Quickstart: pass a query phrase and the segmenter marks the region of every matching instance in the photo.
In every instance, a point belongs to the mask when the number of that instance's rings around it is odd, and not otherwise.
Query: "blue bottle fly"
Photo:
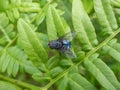
[[[51,49],[55,49],[59,51],[60,53],[64,54],[69,58],[76,58],[76,56],[74,52],[71,48],[71,43],[72,39],[76,36],[76,33],[74,32],[70,33],[68,33],[56,40],[53,40],[48,43],[48,45]]]

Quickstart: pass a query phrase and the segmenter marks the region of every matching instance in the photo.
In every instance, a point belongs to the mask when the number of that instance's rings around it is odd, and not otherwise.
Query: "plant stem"
[[[45,88],[49,88],[50,87],[58,80],[67,74],[74,66],[78,66],[79,65],[84,61],[86,60],[87,57],[88,58],[93,54],[100,49],[105,45],[113,38],[120,32],[120,28],[118,29],[106,39],[100,44],[92,50],[89,52],[88,53],[85,58],[84,57],[81,61],[71,66],[67,69],[61,74],[50,82],[50,83],[45,86]]]
[[[3,28],[0,26],[0,30],[2,31],[6,38],[8,42],[11,42],[11,39],[10,38]]]
[[[16,37],[12,40],[3,48],[1,52],[6,52],[6,49],[11,45],[14,43],[18,36],[17,34]],[[1,57],[1,53],[0,55]]]
[[[40,88],[41,87],[36,86],[23,82],[17,80],[4,76],[0,74],[0,79],[2,79],[10,82],[16,85],[18,85],[26,88],[32,90],[44,90]]]

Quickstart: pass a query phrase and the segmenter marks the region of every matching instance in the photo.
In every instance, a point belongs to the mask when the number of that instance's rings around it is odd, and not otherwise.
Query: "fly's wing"
[[[74,39],[76,35],[76,32],[74,30],[73,32],[69,32],[59,38],[58,40],[60,40],[60,41],[65,39],[71,41],[72,41],[73,37]]]
[[[71,48],[67,48],[65,49],[63,48],[58,50],[62,53],[60,54],[65,54],[67,56],[65,57],[72,58],[76,58],[76,54],[74,52]]]
[[[69,49],[64,52],[66,56],[66,57],[71,58],[76,58],[76,55],[72,49]]]
[[[61,52],[61,53],[66,55],[66,57],[71,58],[76,58],[76,55],[72,49],[67,47],[65,44],[64,46],[61,46],[63,47],[58,50]],[[57,40],[62,42],[63,40],[67,40],[72,41],[73,37],[74,39],[76,35],[76,32],[74,30],[71,34],[71,32],[67,33],[59,38],[59,39]]]

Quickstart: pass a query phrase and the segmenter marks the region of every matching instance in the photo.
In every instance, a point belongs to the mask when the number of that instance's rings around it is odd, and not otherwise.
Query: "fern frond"
[[[36,34],[32,29],[30,26],[29,28],[29,26],[24,20],[20,19],[18,22],[18,27],[17,27],[19,32],[20,38],[21,42],[20,40],[23,49],[24,49],[26,53],[29,57],[35,64],[36,66],[40,66],[39,65],[38,61],[36,64],[36,60],[42,62],[47,62],[45,61],[47,58],[47,54],[45,50],[39,40]]]
[[[96,88],[88,81],[83,77],[77,73],[72,74],[74,75],[70,75],[69,82],[70,86],[72,90],[96,90]]]
[[[88,70],[89,71],[93,74],[100,84],[105,88],[109,90],[119,90],[120,88],[120,84],[112,71],[101,59],[97,58],[94,57],[97,57],[93,55],[92,57],[84,62],[85,66]]]
[[[100,24],[101,25],[103,29],[102,30],[103,35],[110,34],[115,30],[118,28],[117,22],[115,17],[114,13],[110,4],[110,0],[93,0],[94,4],[94,8],[98,19]]]
[[[6,13],[1,13],[0,16],[1,19],[0,24],[0,30],[2,34],[1,33],[0,44],[3,45],[4,45],[11,42],[11,41],[15,36],[15,32],[14,30],[13,32],[14,28],[13,24],[10,24],[8,17],[4,14]]]
[[[11,88],[10,81],[14,88],[18,85],[22,87],[22,89],[41,90],[95,90],[99,89],[114,90],[120,90],[120,79],[119,75],[120,71],[120,41],[119,36],[120,30],[119,26],[120,20],[120,9],[119,0],[72,0],[64,1],[66,0],[59,1],[61,0],[46,2],[49,0],[40,0],[42,1],[34,0],[8,0],[10,1],[1,0],[0,3],[0,70],[1,76],[0,74],[0,79],[8,81],[8,83],[1,81],[0,84],[4,89],[4,85],[9,86],[5,88]],[[51,50],[48,45],[49,41],[56,40],[63,35],[74,30],[77,34],[71,44],[77,56],[77,58],[72,59],[64,57],[64,55],[59,54],[57,50]],[[7,77],[7,75],[11,75],[15,78],[13,80],[12,77]],[[26,72],[20,72],[24,70]]]
[[[3,72],[7,71],[8,75],[12,75],[11,74],[15,77],[17,74],[19,70],[19,69],[23,67],[25,71],[31,74],[38,72],[36,73],[40,72],[32,65],[33,64],[28,61],[27,62],[27,58],[23,51],[21,50],[17,47],[10,47],[8,48],[7,48],[1,56],[0,61],[0,71]]]
[[[51,9],[49,6],[47,12],[46,17],[46,21],[47,27],[47,31],[49,38],[49,40],[54,40],[58,38],[57,35],[57,31],[55,27],[53,18],[52,14]]]
[[[74,28],[78,34],[79,39],[83,46],[82,48],[85,50],[89,50],[93,48],[94,46],[98,44],[97,38],[96,35],[95,30],[90,20],[90,19],[84,9],[81,1],[79,0],[75,0],[73,1],[72,16],[73,24]]]
[[[104,55],[108,54],[109,55],[115,59],[116,61],[120,62],[120,48],[119,50],[120,45],[117,41],[117,39],[112,39],[109,43],[102,48],[102,52],[104,52]]]

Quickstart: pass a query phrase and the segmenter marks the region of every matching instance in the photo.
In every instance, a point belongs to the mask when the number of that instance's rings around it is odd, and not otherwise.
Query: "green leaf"
[[[46,64],[40,63],[39,70],[41,70],[43,72],[47,72],[47,69],[45,65]]]
[[[8,9],[9,5],[9,1],[1,0],[0,3],[0,12],[5,10]]]
[[[119,90],[120,89],[120,85],[116,78],[114,74],[111,70],[102,60],[98,59],[94,59],[90,61],[89,59],[84,62],[85,66],[92,74],[103,87],[108,90]]]
[[[119,46],[120,48],[120,43],[117,43],[117,39],[113,39],[107,44],[109,45],[105,45],[102,49],[104,53],[105,51],[105,55],[107,53],[117,61],[120,62],[120,50]]]
[[[39,12],[41,9],[39,5],[39,3],[36,3],[31,1],[27,1],[23,0],[25,1],[19,1],[19,3],[17,3],[19,5],[16,5],[20,7],[18,8],[20,11],[21,12],[25,12],[23,13],[28,12]],[[16,3],[17,2],[13,1],[14,6]],[[28,14],[27,15],[28,17]]]
[[[36,25],[40,25],[44,19],[45,17],[45,13],[41,10],[37,15],[35,21]]]
[[[71,70],[70,69],[69,74],[78,73],[79,71],[79,70],[78,66],[74,65],[76,66],[73,66]]]
[[[19,70],[19,64],[16,60],[13,66],[12,75],[15,77],[17,74]]]
[[[26,53],[35,65],[38,67],[40,62],[46,62],[48,55],[47,57],[47,53],[40,42],[36,34],[32,29],[24,20],[20,19],[19,18],[17,29],[18,27],[20,41],[23,49],[24,49]]]
[[[112,5],[116,7],[120,7],[120,1],[118,0],[110,0]]]
[[[108,52],[110,56],[111,56],[116,60],[119,62],[120,62],[120,52],[119,52],[115,49],[114,48],[107,45],[106,44],[106,48],[108,48]]]
[[[0,45],[4,45],[3,46],[7,44],[9,42],[11,42],[12,38],[16,37],[15,36],[15,31],[13,31],[14,27],[14,25],[12,24],[10,24],[8,17],[4,14],[6,13],[1,13],[0,16],[1,19],[0,24],[0,33],[1,31],[0,38]]]
[[[53,78],[57,76],[58,75],[63,72],[63,69],[62,68],[58,66],[59,67],[56,67],[50,70],[50,74]]]
[[[0,63],[1,67],[0,65],[0,71],[3,72],[7,71],[8,75],[12,75],[11,74],[15,77],[17,74],[20,68],[22,67],[26,70],[25,71],[31,74],[38,72],[39,72],[28,60],[27,62],[27,58],[24,52],[22,50],[17,47],[11,47],[7,48],[7,49],[2,55],[0,58]]]
[[[47,17],[46,22],[47,20],[47,30],[49,38],[49,40],[54,40],[58,38],[57,35],[58,32],[58,36],[61,36],[67,33],[68,32],[69,32],[71,31],[66,29],[69,29],[65,27],[68,27],[67,24],[66,24],[64,19],[62,19],[57,11],[54,7],[55,6],[49,5],[46,17]]]
[[[1,69],[3,70],[0,71],[4,72],[5,72],[5,71],[7,68],[10,62],[10,59],[7,55],[3,60],[5,61],[3,61],[1,67],[2,65]],[[1,58],[0,60],[2,61]],[[4,56],[4,55],[3,54],[3,56]]]
[[[84,5],[84,7],[88,14],[92,11],[93,7],[93,0],[82,0],[82,1]]]
[[[48,42],[48,36],[46,34],[40,33],[36,33],[38,37],[40,42],[45,49],[46,50],[48,50],[48,44],[49,40]]]
[[[46,64],[46,65],[48,68],[49,69],[54,68],[57,64],[58,66],[59,61],[58,54],[56,54],[56,55],[50,58]]]
[[[11,40],[10,36],[9,36],[5,30],[5,29],[0,26],[0,30],[4,33],[5,37],[5,38],[7,41],[8,42],[12,41]]]
[[[0,24],[2,27],[6,27],[9,23],[9,20],[5,13],[1,13],[0,16],[1,21],[0,19]],[[3,24],[3,22],[4,22],[4,23]]]
[[[54,40],[58,39],[57,35],[57,31],[55,27],[55,25],[53,19],[52,12],[51,11],[51,7],[49,5],[46,16],[47,30],[48,36],[50,41],[53,40]]]
[[[0,58],[0,72],[2,72],[2,64],[3,66],[6,66],[6,65],[3,65],[5,58],[8,58],[8,56],[6,57],[6,54],[4,52]],[[6,71],[3,69],[3,71]],[[5,68],[5,67],[4,67]]]
[[[0,81],[0,90],[21,90],[23,89],[15,85],[8,82],[2,81]]]
[[[7,68],[7,72],[9,76],[12,74],[13,70],[13,66],[15,62],[13,61],[15,60],[11,60],[8,65]]]
[[[4,49],[2,48],[4,47],[0,46],[0,52]],[[0,55],[1,57],[1,53]]]
[[[9,24],[5,29],[6,33],[8,34],[13,31],[14,26],[12,25],[14,24]]]
[[[119,52],[120,52],[120,43],[117,42],[117,39],[113,39],[107,44],[110,46]]]
[[[24,64],[26,65],[22,65],[24,66],[20,67],[20,70],[22,67],[25,71],[26,72],[30,74],[38,73],[42,73],[31,63],[33,62],[28,61]],[[26,64],[26,63],[27,63],[28,64]]]
[[[120,59],[119,54],[120,56],[120,38],[119,40],[120,35],[116,35],[120,32],[120,29],[116,29],[120,23],[120,6],[119,4],[120,0],[39,0],[9,0],[5,1],[1,0],[0,7],[0,67],[0,71],[1,75],[0,80],[8,81],[8,83],[12,83],[19,86],[23,89],[40,90],[74,90],[92,90],[96,89],[105,90],[120,90],[119,76],[120,70],[120,62],[119,64]],[[76,52],[77,58],[71,59],[63,57],[65,55],[59,55],[58,50],[51,50],[48,45],[49,41],[58,39],[61,36],[74,30],[77,34],[73,41],[71,43],[73,48]],[[4,85],[0,83],[0,90],[4,90],[3,85],[6,90],[14,90],[13,88],[11,89],[8,84],[4,84]],[[5,77],[9,75],[9,78]],[[106,64],[103,62],[105,60]]]
[[[15,19],[18,19],[20,17],[19,12],[17,8],[13,8],[15,9],[12,9],[12,13],[13,13]]]
[[[92,49],[93,47],[93,46],[97,45],[98,42],[96,36],[95,30],[90,20],[90,19],[87,14],[83,7],[81,0],[73,0],[72,7],[73,5],[72,10],[72,15],[73,25],[75,30],[78,34],[77,35],[79,39],[83,46],[83,49],[88,50]]]
[[[71,90],[83,90],[85,89],[81,87],[83,86],[81,86],[77,83],[70,79],[69,82],[69,83]]]
[[[100,23],[100,24],[103,28],[102,33],[103,31],[103,35],[107,34],[111,34],[112,33],[112,29],[115,30],[118,28],[117,22],[115,17],[114,13],[110,4],[110,0],[93,0],[94,2],[94,8],[98,19]]]
[[[32,78],[37,81],[39,82],[43,82],[46,81],[44,82],[49,81],[52,79],[48,76],[42,76],[44,75],[40,73],[36,73],[32,75]]]
[[[60,65],[65,67],[70,66],[73,64],[71,60],[69,59],[63,59],[60,61]]]
[[[50,7],[52,14],[53,19],[55,27],[59,36],[61,36],[65,34],[66,32],[66,31],[61,18],[59,14],[53,6],[50,6]]]
[[[69,78],[70,80],[70,81],[74,82],[74,85],[75,83],[78,88],[80,88],[78,87],[83,88],[78,90],[97,90],[90,82],[79,74],[77,73],[73,73],[75,74],[71,74]],[[73,87],[75,86],[70,86]],[[71,85],[72,85],[72,84],[71,83]],[[76,89],[75,88],[75,90],[76,90]]]
[[[64,76],[60,81],[58,84],[58,90],[66,90],[68,83],[68,77],[66,76]]]
[[[14,23],[15,21],[15,19],[12,11],[6,10],[6,14],[7,14],[10,21]]]

